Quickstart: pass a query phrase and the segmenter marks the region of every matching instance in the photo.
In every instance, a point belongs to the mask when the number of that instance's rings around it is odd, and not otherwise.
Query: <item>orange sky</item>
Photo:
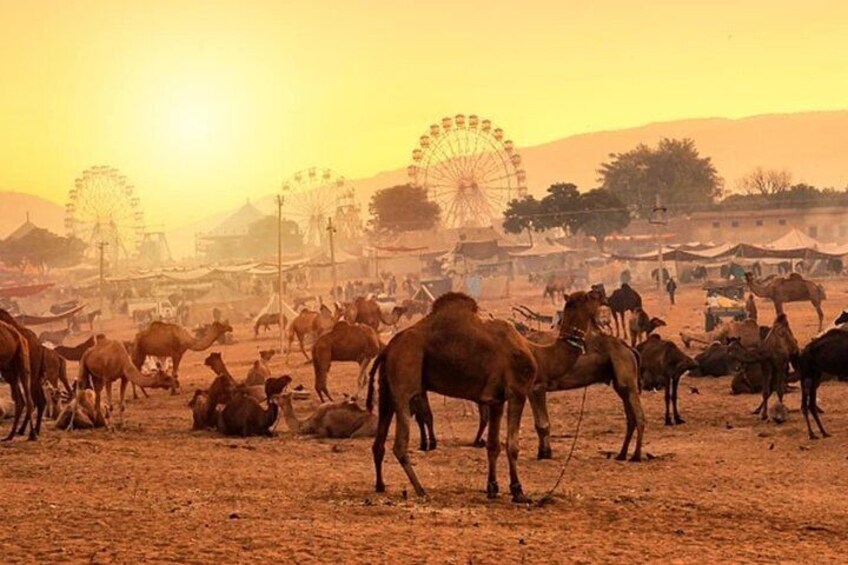
[[[170,227],[275,190],[288,174],[314,165],[330,167],[352,179],[407,165],[419,134],[443,115],[475,113],[494,119],[520,147],[583,132],[633,126],[655,121],[706,116],[737,117],[765,113],[846,108],[848,97],[848,42],[845,38],[848,4],[843,2],[717,1],[689,2],[431,1],[158,1],[0,0],[0,190],[31,192],[62,203],[77,173],[96,163],[116,166],[134,182],[151,222]]]

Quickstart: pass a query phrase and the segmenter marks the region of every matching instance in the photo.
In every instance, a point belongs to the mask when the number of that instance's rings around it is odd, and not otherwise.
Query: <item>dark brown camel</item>
[[[379,371],[380,388],[378,429],[373,446],[377,492],[385,492],[382,469],[386,440],[391,422],[396,412],[398,416],[395,430],[394,453],[418,496],[427,495],[411,463],[408,451],[411,411],[410,400],[428,391],[485,404],[491,409],[491,424],[489,428],[487,493],[490,498],[498,496],[496,465],[500,447],[500,425],[506,403],[508,414],[507,452],[510,472],[510,490],[514,502],[528,502],[518,476],[518,436],[522,411],[536,375],[536,363],[525,341],[510,323],[504,322],[496,329],[479,318],[476,301],[462,293],[448,293],[435,300],[430,314],[394,337],[378,358],[371,372],[367,405],[370,411],[374,402],[374,374]]]
[[[230,402],[237,387],[238,383],[229,372],[219,352],[211,352],[204,361],[204,364],[212,369],[216,376],[206,393],[207,397],[206,404],[206,412],[202,422],[203,427],[214,428],[217,424],[216,410],[219,405],[225,405]]]
[[[356,362],[360,367],[358,383],[359,390],[363,389],[368,364],[379,354],[381,347],[379,338],[375,330],[368,325],[357,323],[353,324],[342,320],[336,324],[330,332],[323,335],[318,338],[312,348],[312,359],[315,378],[315,388],[321,402],[333,400],[328,390],[327,377],[332,361],[343,361]]]
[[[831,436],[825,430],[820,418],[820,410],[817,404],[817,392],[824,373],[840,377],[848,376],[848,332],[840,329],[833,329],[823,335],[812,340],[801,352],[798,359],[802,393],[801,409],[805,419],[810,439],[818,439],[811,426],[809,416],[811,412],[823,437]]]
[[[225,435],[245,437],[262,435],[263,436],[273,436],[272,428],[276,423],[280,413],[277,395],[268,400],[268,408],[263,408],[255,398],[241,390],[237,390],[232,398],[218,414],[217,423],[218,430]]]
[[[30,428],[29,440],[35,440],[40,432],[43,415],[47,405],[47,400],[44,394],[43,384],[44,374],[44,352],[46,348],[42,345],[33,331],[17,322],[6,310],[0,309],[0,320],[12,327],[27,340],[30,365],[30,389],[29,394],[36,409],[35,429]],[[30,418],[25,418],[21,426],[17,431],[18,435],[23,435],[26,431],[26,425],[31,423]],[[25,395],[24,400],[29,397]]]
[[[625,320],[625,312],[629,311],[631,312],[636,308],[642,306],[642,300],[640,295],[626,283],[622,283],[620,288],[612,292],[608,298],[608,305],[612,313],[616,329],[616,336],[619,336],[626,331]]]
[[[274,325],[279,326],[280,324],[280,317],[279,313],[267,313],[258,317],[254,325],[254,337],[258,339],[260,327],[265,332],[270,331],[270,326]],[[283,330],[286,328],[287,320],[285,316],[283,316]]]
[[[67,361],[80,361],[84,352],[93,347],[96,341],[93,335],[86,340],[75,346],[70,347],[66,346],[57,346],[52,350],[55,352]]]
[[[684,373],[698,368],[698,364],[690,357],[680,350],[676,344],[657,335],[649,335],[647,339],[636,347],[641,357],[640,368],[643,389],[653,390],[662,387],[665,393],[665,425],[685,424],[678,410],[678,391],[680,379]],[[670,411],[670,405],[673,409],[673,420]]]

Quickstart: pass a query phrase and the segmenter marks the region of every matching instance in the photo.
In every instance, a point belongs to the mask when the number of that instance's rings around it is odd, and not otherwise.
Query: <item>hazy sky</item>
[[[848,3],[833,1],[638,2],[630,1],[359,1],[76,1],[0,0],[0,189],[32,192],[62,203],[77,173],[96,163],[116,166],[134,182],[151,220],[171,226],[272,191],[292,172],[315,165],[328,166],[352,179],[407,165],[419,134],[444,115],[479,113],[504,128],[520,147],[583,132],[618,128],[671,119],[846,108],[848,104],[847,39]]]

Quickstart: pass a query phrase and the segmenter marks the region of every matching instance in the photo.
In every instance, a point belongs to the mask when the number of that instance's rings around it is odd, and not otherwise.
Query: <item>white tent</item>
[[[783,236],[765,245],[765,247],[776,250],[812,249],[817,249],[821,246],[820,242],[797,229],[793,228]]]

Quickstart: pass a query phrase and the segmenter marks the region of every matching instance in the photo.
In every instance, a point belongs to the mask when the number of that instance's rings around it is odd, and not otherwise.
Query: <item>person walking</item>
[[[675,305],[675,294],[677,286],[675,279],[670,277],[666,284],[666,289],[669,296],[671,305]]]

